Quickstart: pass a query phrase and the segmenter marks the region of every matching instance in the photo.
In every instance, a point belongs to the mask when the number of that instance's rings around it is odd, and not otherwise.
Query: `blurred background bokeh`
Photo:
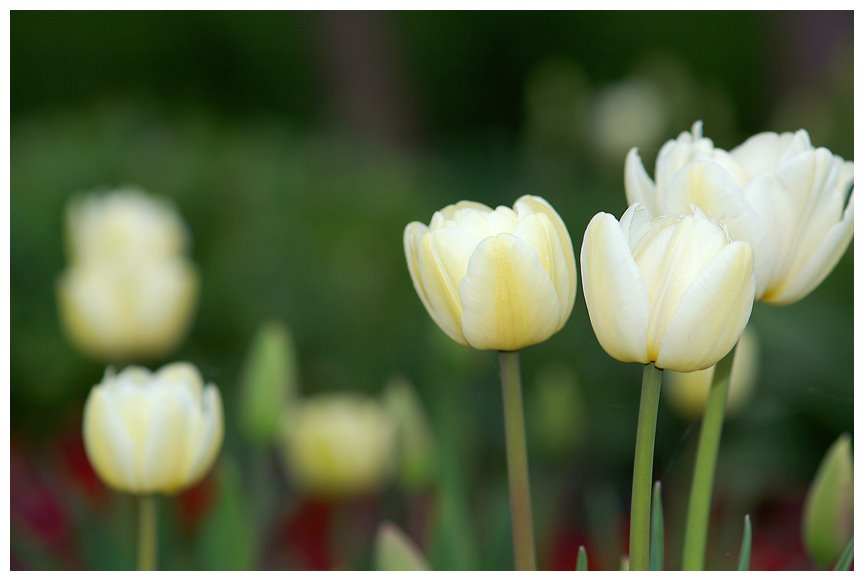
[[[502,415],[496,355],[459,348],[432,323],[411,286],[402,248],[402,228],[461,198],[508,206],[523,193],[543,195],[561,213],[577,248],[589,219],[600,210],[619,215],[624,211],[623,157],[637,145],[650,172],[658,147],[700,119],[717,146],[729,149],[756,132],[808,129],[813,142],[849,160],[853,153],[853,13],[582,12],[498,13],[13,12],[11,19],[11,567],[123,569],[134,566],[134,504],[130,497],[108,490],[90,469],[81,439],[81,411],[88,391],[104,374],[105,363],[84,356],[62,333],[54,290],[68,259],[64,246],[65,207],[73,195],[100,188],[134,185],[171,200],[190,227],[192,259],[200,271],[200,298],[190,333],[166,360],[191,360],[220,388],[225,404],[226,443],[212,473],[192,490],[161,500],[160,563],[163,568],[370,569],[374,533],[385,519],[407,531],[437,569],[504,569],[512,567]],[[805,494],[825,450],[853,425],[853,264],[851,247],[832,274],[805,300],[786,308],[755,305],[751,326],[758,336],[761,363],[756,386],[725,425],[717,472],[707,564],[734,569],[744,513],[754,515],[754,569],[810,569],[799,534]],[[579,544],[587,545],[592,570],[616,568],[626,546],[630,486],[641,368],[607,357],[593,335],[580,289],[572,319],[553,339],[522,353],[539,567],[573,569]],[[432,475],[410,486],[395,477],[378,491],[339,501],[306,493],[285,469],[278,445],[261,446],[244,436],[238,411],[244,364],[259,327],[280,320],[291,331],[300,396],[350,391],[380,398],[392,381],[413,384],[435,448]],[[698,423],[664,404],[659,415],[654,476],[664,482],[668,566],[676,569]]]

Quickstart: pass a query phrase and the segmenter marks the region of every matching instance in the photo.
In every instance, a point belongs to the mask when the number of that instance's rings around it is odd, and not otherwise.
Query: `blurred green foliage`
[[[502,414],[495,356],[455,346],[430,321],[412,287],[404,261],[401,230],[412,220],[428,221],[435,210],[463,198],[507,206],[525,192],[545,196],[561,214],[578,249],[587,222],[597,211],[623,212],[623,164],[599,164],[581,124],[563,139],[548,133],[530,113],[531,84],[551,61],[566,72],[553,78],[544,110],[560,105],[562,119],[575,107],[581,115],[602,86],[633,74],[650,55],[664,55],[697,88],[717,87],[735,107],[712,109],[719,130],[705,132],[726,149],[760,130],[795,130],[807,122],[783,113],[793,126],[775,126],[778,107],[802,85],[816,86],[821,124],[813,140],[848,159],[852,155],[851,14],[807,18],[765,13],[397,13],[380,15],[373,30],[383,37],[419,131],[402,142],[371,136],[339,115],[324,17],[316,13],[12,13],[11,258],[11,438],[47,479],[56,477],[50,456],[37,453],[78,429],[84,399],[105,369],[74,350],[58,327],[54,284],[65,263],[62,226],[65,205],[75,192],[132,183],[172,199],[189,224],[201,277],[201,298],[193,330],[173,359],[192,360],[222,392],[226,410],[226,440],[212,508],[201,529],[197,557],[188,540],[166,553],[167,565],[211,567],[263,566],[240,545],[214,559],[201,557],[201,547],[229,546],[242,519],[243,488],[270,481],[271,506],[249,509],[272,517],[251,521],[266,548],[280,538],[272,521],[301,509],[269,455],[251,454],[235,422],[244,358],[261,323],[275,318],[286,322],[295,343],[301,393],[347,389],[379,393],[389,377],[400,373],[416,386],[439,448],[437,480],[427,525],[401,522],[412,503],[399,490],[386,493],[379,510],[418,539],[433,568],[510,568],[511,564]],[[752,321],[763,341],[763,372],[751,405],[725,426],[714,490],[725,517],[712,520],[710,566],[735,567],[724,555],[738,553],[741,516],[775,499],[802,498],[823,452],[840,432],[853,430],[852,250],[811,296],[790,308],[755,306]],[[522,355],[529,422],[544,422],[542,406],[551,407],[547,429],[529,425],[534,500],[541,566],[575,565],[578,542],[588,545],[593,568],[616,569],[624,548],[640,367],[613,361],[594,338],[580,290],[571,320],[559,334]],[[675,567],[697,429],[660,409],[654,474],[665,484],[667,563]],[[114,495],[110,509],[98,513],[79,503],[73,513],[84,567],[123,568],[132,564],[132,540],[117,535],[132,523],[117,516],[126,499]],[[58,567],[49,554],[27,553],[13,493],[12,543],[25,567]],[[803,26],[815,57],[801,67],[786,50]],[[549,382],[549,365],[557,369],[554,381],[573,381],[573,395],[532,389]],[[650,165],[659,144],[689,127],[690,119],[665,129],[644,157]],[[163,522],[177,522],[172,508],[179,499],[162,501]],[[571,400],[579,427],[568,427],[562,405]],[[565,546],[557,539],[569,531],[578,537]],[[362,559],[338,566],[370,566]]]

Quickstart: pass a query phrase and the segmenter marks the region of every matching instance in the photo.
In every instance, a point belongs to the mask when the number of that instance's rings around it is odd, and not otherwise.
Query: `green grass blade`
[[[850,538],[849,542],[843,551],[834,569],[836,571],[847,571],[849,570],[854,556],[853,543],[854,538]]]
[[[653,494],[651,516],[651,524],[649,558],[649,570],[654,571],[658,571],[663,570],[664,558],[664,523],[663,510],[661,496],[661,481],[656,481],[654,485]]]
[[[584,546],[580,546],[578,552],[576,567],[576,571],[588,571],[588,563],[587,552]]]
[[[750,562],[752,538],[752,529],[750,516],[746,514],[744,521],[744,528],[738,566],[738,571],[745,571],[749,570]]]

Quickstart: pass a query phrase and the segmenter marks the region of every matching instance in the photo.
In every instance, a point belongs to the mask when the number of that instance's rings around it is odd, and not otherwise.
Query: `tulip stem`
[[[635,447],[631,499],[629,555],[629,571],[647,571],[649,567],[649,556],[650,522],[653,464],[655,437],[662,377],[662,370],[658,369],[652,362],[644,367]]]
[[[683,554],[683,570],[702,570],[704,565],[713,483],[733,360],[735,352],[734,348],[716,364],[712,382],[702,421],[697,449],[685,528]]]
[[[139,527],[138,550],[138,569],[142,571],[151,571],[156,570],[157,560],[157,522],[158,512],[157,499],[155,494],[139,496]]]
[[[502,385],[509,487],[515,565],[517,570],[536,570],[536,558],[535,553],[527,451],[520,371],[519,352],[501,352],[500,353],[500,365]]]

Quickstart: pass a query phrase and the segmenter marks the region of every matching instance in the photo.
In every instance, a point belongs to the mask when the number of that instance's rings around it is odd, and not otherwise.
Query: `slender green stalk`
[[[662,371],[649,363],[644,367],[634,458],[631,504],[629,570],[644,571],[649,569],[649,552],[651,497],[655,435],[662,375]]]
[[[508,473],[515,566],[517,570],[536,570],[536,565],[527,452],[519,360],[518,352],[502,352],[500,354],[500,363],[503,397]]]
[[[683,563],[683,570],[700,570],[704,569],[705,552],[713,483],[731,371],[735,351],[734,347],[727,355],[716,364],[713,378],[701,426],[684,534]]]
[[[664,519],[662,501],[662,488],[661,483],[658,479],[654,485],[652,500],[651,517],[651,531],[650,546],[649,569],[652,571],[663,571],[664,563]]]
[[[142,571],[151,571],[156,570],[157,562],[157,520],[158,512],[157,499],[155,495],[141,495],[139,498],[139,527],[138,550],[138,569]]]

